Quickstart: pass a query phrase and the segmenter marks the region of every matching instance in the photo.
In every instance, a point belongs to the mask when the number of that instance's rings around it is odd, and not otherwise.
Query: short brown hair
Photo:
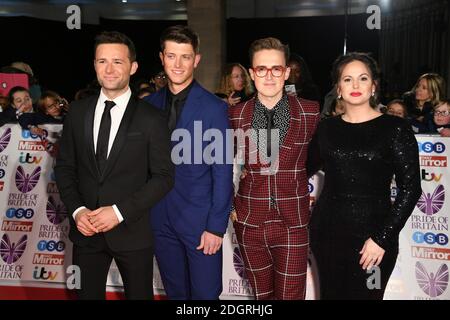
[[[129,58],[131,62],[135,62],[137,58],[135,46],[131,39],[124,34],[116,31],[105,31],[96,36],[95,40],[94,49],[94,57],[96,52],[97,48],[100,44],[123,44],[127,46],[129,51]]]
[[[280,51],[284,53],[286,64],[289,60],[290,53],[288,45],[284,45],[279,39],[273,37],[269,37],[267,38],[259,39],[254,41],[250,46],[249,51],[249,57],[251,66],[253,66],[253,58],[255,53],[262,50],[271,50],[271,49]]]
[[[200,42],[198,34],[193,31],[192,29],[187,26],[183,25],[177,25],[166,28],[162,33],[160,38],[160,42],[161,52],[163,52],[165,48],[165,41],[173,41],[180,44],[180,43],[187,44],[191,44],[193,48],[195,53],[198,54],[199,52]]]

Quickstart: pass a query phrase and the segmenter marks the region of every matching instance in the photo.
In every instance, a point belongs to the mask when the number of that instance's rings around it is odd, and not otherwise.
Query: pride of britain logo
[[[243,279],[245,279],[246,278],[245,273],[245,267],[243,259],[241,255],[238,247],[236,247],[233,252],[233,263],[235,270],[239,276]]]
[[[423,192],[422,190],[422,194],[416,205],[418,209],[427,215],[433,215],[440,211],[444,205],[445,197],[445,191],[443,185],[438,185],[432,194]]]
[[[448,267],[446,264],[441,264],[436,273],[430,272],[430,274],[421,262],[416,262],[415,270],[416,278],[417,282],[419,286],[426,294],[432,298],[435,298],[443,294],[447,288],[449,280],[449,276]]]
[[[9,236],[5,233],[1,239],[0,246],[0,254],[2,259],[5,263],[10,264],[15,263],[23,254],[26,248],[27,242],[27,235],[22,236],[17,243],[11,243]]]
[[[46,215],[48,219],[52,224],[57,225],[61,224],[67,217],[67,211],[63,204],[59,203],[51,196],[50,195],[47,202],[46,211]]]
[[[31,174],[24,171],[23,167],[19,165],[16,171],[15,179],[16,185],[18,190],[23,193],[27,193],[34,189],[34,188],[37,184],[39,180],[41,172],[41,168],[40,166],[35,168]]]
[[[7,147],[10,141],[11,135],[11,128],[7,128],[3,134],[1,135],[0,140],[0,153],[4,151]]]

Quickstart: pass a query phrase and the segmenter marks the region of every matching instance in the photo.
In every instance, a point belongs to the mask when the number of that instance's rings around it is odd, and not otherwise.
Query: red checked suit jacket
[[[309,143],[316,129],[319,118],[319,106],[317,102],[306,100],[292,96],[288,96],[290,112],[289,128],[278,154],[278,169],[270,174],[269,170],[270,164],[263,164],[259,156],[254,157],[258,152],[255,139],[249,137],[242,139],[236,139],[235,146],[237,153],[241,152],[242,157],[245,161],[244,166],[248,173],[245,178],[241,180],[234,201],[238,222],[250,226],[260,226],[265,222],[267,213],[273,208],[277,211],[288,227],[302,227],[307,226],[309,219],[309,197],[307,173],[305,168]],[[242,129],[241,133],[248,134],[247,130],[251,130],[255,104],[255,97],[248,101],[229,108],[229,114],[233,130]]]

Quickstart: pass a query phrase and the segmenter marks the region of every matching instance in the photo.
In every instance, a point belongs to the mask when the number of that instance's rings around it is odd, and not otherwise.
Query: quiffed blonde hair
[[[270,37],[266,38],[260,39],[253,41],[249,49],[249,59],[252,66],[253,66],[253,58],[255,53],[262,50],[277,50],[283,52],[285,59],[286,63],[288,63],[290,57],[290,53],[289,46],[282,43],[279,39],[273,37]]]

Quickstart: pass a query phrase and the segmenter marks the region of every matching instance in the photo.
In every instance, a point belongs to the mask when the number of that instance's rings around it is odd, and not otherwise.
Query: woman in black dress
[[[345,114],[323,120],[319,125],[313,142],[310,148],[310,173],[314,172],[314,167],[320,164],[325,174],[324,187],[312,214],[310,226],[312,250],[318,264],[321,299],[382,299],[388,281],[396,262],[398,251],[398,236],[414,207],[421,193],[417,142],[409,124],[402,118],[379,113],[375,108],[375,97],[378,81],[377,63],[365,53],[350,53],[338,58],[333,65],[333,79],[339,98],[345,105]],[[399,193],[392,205],[390,198],[390,184],[394,174]]]

